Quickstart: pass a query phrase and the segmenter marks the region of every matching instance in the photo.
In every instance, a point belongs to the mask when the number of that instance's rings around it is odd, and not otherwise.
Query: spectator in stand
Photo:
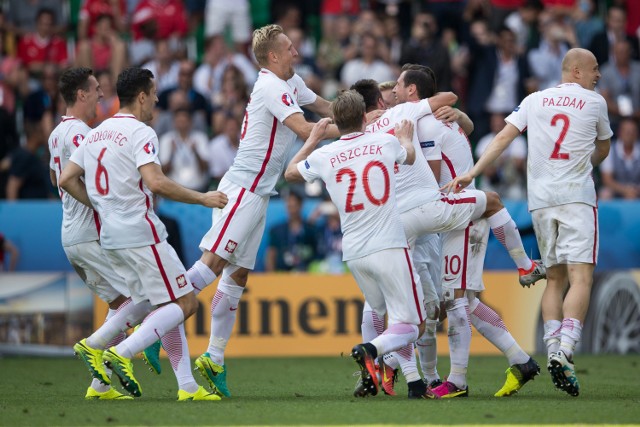
[[[0,199],[7,197],[5,192],[10,164],[10,153],[19,146],[19,137],[16,118],[17,114],[17,106],[18,100],[21,94],[25,94],[28,90],[28,81],[27,74],[18,59],[10,57],[3,59],[0,63],[0,129],[3,129],[0,133]]]
[[[31,92],[27,96],[24,100],[23,107],[23,116],[25,121],[38,124],[45,135],[49,135],[61,118],[63,112],[58,111],[58,100],[59,96],[58,83],[59,69],[55,64],[47,63],[42,70],[41,79]]]
[[[387,81],[385,82],[379,83],[379,88],[381,92],[382,98],[385,105],[385,109],[389,109],[397,105],[397,100],[393,92],[393,88],[396,86],[397,82],[395,81]]]
[[[383,81],[394,80],[396,77],[391,66],[379,58],[378,51],[380,44],[375,36],[371,33],[364,33],[360,40],[360,54],[357,58],[347,61],[342,68],[340,82],[345,87],[349,87],[364,76],[377,81]]]
[[[601,67],[601,76],[598,87],[601,94],[606,100],[612,126],[614,130],[622,117],[632,117],[636,119],[640,119],[640,61],[631,59],[631,55],[632,49],[628,40],[624,39],[613,44],[613,60]]]
[[[522,136],[517,136],[493,164],[487,167],[480,176],[480,181],[477,188],[484,191],[493,191],[501,195],[504,199],[513,200],[526,200],[526,172],[527,144],[526,139]],[[501,131],[505,124],[506,113],[492,113],[490,120],[491,132],[480,139],[477,144],[475,150],[475,154],[476,158],[480,158],[497,133]]]
[[[523,0],[490,0],[490,27],[492,31],[497,32],[505,25],[505,20],[511,13],[516,12],[519,7],[523,4]]]
[[[207,0],[205,12],[205,36],[208,38],[215,36],[222,35],[227,27],[231,30],[232,38],[235,45],[235,51],[246,54],[248,44],[251,38],[251,24],[250,5],[248,0]]]
[[[569,48],[577,47],[577,42],[574,31],[568,26],[561,26],[550,14],[546,13],[541,16],[542,38],[539,46],[529,51],[527,55],[532,76],[536,79],[537,90],[542,90],[556,86],[560,83],[562,75],[562,61]]]
[[[322,93],[322,83],[321,72],[316,63],[314,56],[310,56],[302,54],[304,44],[306,44],[307,39],[303,30],[299,28],[293,28],[287,33],[294,47],[299,54],[295,56],[293,66],[295,71],[304,81],[307,86],[316,93]]]
[[[451,64],[448,50],[437,36],[438,30],[438,26],[433,15],[426,13],[421,13],[415,16],[412,26],[411,37],[403,49],[400,61],[400,64],[410,63],[422,65],[430,67],[434,72],[436,76],[438,87],[445,92],[451,90]]]
[[[171,49],[169,40],[165,39],[160,39],[155,41],[155,58],[143,65],[142,68],[148,69],[153,73],[158,92],[177,86],[180,65]]]
[[[344,16],[338,16],[332,26],[335,30],[330,33],[323,33],[323,37],[319,45],[317,59],[318,65],[323,72],[326,78],[336,81],[339,80],[341,68],[345,62],[355,58],[358,54],[358,49],[352,39],[352,24],[348,17]]]
[[[16,36],[21,37],[28,33],[35,33],[37,29],[37,17],[41,9],[51,10],[54,15],[52,33],[63,37],[67,27],[67,18],[64,12],[63,2],[59,0],[9,0],[8,5],[8,14],[7,18],[8,30]]]
[[[513,31],[517,38],[518,52],[523,54],[538,46],[540,42],[539,19],[539,15],[545,9],[541,0],[526,0],[518,9],[517,11],[510,14],[505,21],[505,25]]]
[[[90,28],[92,29],[90,38],[78,40],[77,49],[76,65],[91,68],[96,72],[109,70],[114,79],[124,67],[126,63],[127,48],[125,43],[118,34],[118,30],[114,26],[114,19],[112,15],[107,14],[103,14],[96,17],[94,25]]]
[[[18,55],[31,74],[35,75],[39,75],[46,63],[53,63],[62,67],[66,65],[68,59],[66,45],[66,41],[54,33],[56,21],[55,14],[51,9],[44,8],[38,11],[36,21],[36,31],[25,33],[20,40],[18,46]]]
[[[603,199],[620,198],[631,200],[640,198],[640,143],[638,125],[637,121],[630,118],[624,118],[620,123],[618,128],[616,142],[612,145],[609,156],[600,164],[600,169],[603,185],[600,191],[600,197]]]
[[[625,9],[615,5],[610,7],[607,13],[606,24],[605,30],[593,36],[591,43],[588,48],[595,56],[600,67],[603,67],[604,64],[613,59],[613,45],[618,41],[627,39],[630,43],[631,49],[631,57],[638,60],[638,38],[635,36],[629,36],[626,32],[627,18]]]
[[[39,199],[48,198],[52,193],[52,189],[49,177],[48,159],[41,158],[49,151],[46,149],[47,143],[47,139],[39,123],[25,122],[24,127],[26,142],[24,147],[19,147],[12,152],[11,157],[11,164],[6,189],[7,200],[30,199]]]
[[[82,7],[79,13],[78,30],[78,40],[83,41],[92,38],[97,29],[98,22],[105,15],[110,17],[112,26],[115,32],[123,34],[127,31],[127,9],[126,0],[84,0]]]
[[[138,40],[144,36],[144,30],[140,26],[147,21],[139,18],[142,16],[151,16],[150,20],[154,21],[158,27],[155,36],[155,40],[170,40],[172,44],[178,42],[187,35],[188,29],[188,23],[185,8],[182,0],[140,0],[134,12],[132,20],[132,29],[134,40]]]
[[[317,227],[318,231],[317,261],[312,267],[312,271],[325,274],[342,274],[347,272],[346,264],[342,260],[342,239],[343,235],[341,229],[339,212],[337,208],[330,199],[319,204],[309,218],[309,222],[316,225],[322,217],[324,220],[324,226]]]
[[[119,111],[120,103],[117,94],[115,90],[114,79],[109,71],[100,71],[94,74],[103,93],[103,97],[101,101],[97,103],[97,108],[96,117],[87,123],[91,128],[95,128],[105,120],[113,116]]]
[[[19,251],[16,245],[12,241],[8,239],[0,232],[0,272],[5,271],[11,272],[16,270],[16,268],[19,258]],[[6,264],[8,259],[8,266]],[[7,259],[7,254],[9,256]]]
[[[303,272],[307,271],[309,265],[316,257],[317,237],[315,228],[302,218],[303,196],[291,190],[286,198],[287,220],[272,227],[269,231],[269,243],[266,256],[265,268],[266,272],[283,271],[294,271]]]
[[[358,16],[360,12],[360,1],[328,0],[321,0],[320,11],[322,26],[322,33],[325,38],[337,33],[341,24],[337,23],[341,20],[345,19],[347,22],[355,20]]]
[[[153,119],[152,126],[158,135],[162,135],[170,131],[175,130],[173,119],[174,112],[180,109],[187,109],[192,111],[190,103],[188,93],[181,89],[176,89],[168,96],[167,105],[167,110],[160,109],[156,104],[156,111]],[[192,112],[193,128],[206,133],[207,127],[206,116],[199,114],[195,114]]]
[[[216,189],[223,176],[228,170],[236,156],[240,142],[240,137],[241,121],[239,117],[232,114],[227,114],[224,123],[221,134],[220,133],[210,141],[208,151],[208,169],[211,180],[209,187],[211,189]]]
[[[179,108],[173,113],[175,129],[159,137],[159,147],[158,156],[161,163],[163,172],[170,178],[179,184],[187,188],[198,191],[204,190],[208,184],[209,178],[207,173],[208,139],[206,134],[193,129],[192,124],[191,111],[186,108]]]
[[[154,18],[152,10],[147,8],[132,15],[132,27],[136,26],[138,30],[138,36],[129,42],[129,60],[131,65],[135,66],[139,66],[153,59],[155,55],[155,42],[158,29],[158,25]]]
[[[249,92],[240,70],[232,64],[229,64],[224,70],[222,77],[222,83],[220,91],[214,99],[213,110],[213,134],[217,134],[223,131],[228,115],[232,115],[236,117],[242,117],[249,100]]]
[[[598,15],[596,0],[580,0],[572,16],[573,21],[579,46],[584,47],[590,46],[594,36],[599,33],[603,32],[605,27],[602,18]]]

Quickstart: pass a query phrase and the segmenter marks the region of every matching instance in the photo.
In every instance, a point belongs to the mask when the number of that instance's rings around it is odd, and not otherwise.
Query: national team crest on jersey
[[[233,253],[237,247],[237,242],[233,241],[234,240],[229,240],[226,245],[225,248],[226,251],[230,253]]]
[[[294,102],[290,94],[286,93],[285,92],[282,96],[282,101],[286,106],[290,106],[294,104]]]
[[[147,154],[155,154],[155,147],[153,143],[149,142],[148,143],[144,145],[144,149]]]
[[[79,134],[78,134],[73,137],[72,141],[75,146],[75,147],[79,147],[80,143],[83,141],[84,137],[83,135]]]
[[[182,288],[186,286],[187,285],[187,281],[184,275],[184,273],[176,278],[177,283],[179,288]]]

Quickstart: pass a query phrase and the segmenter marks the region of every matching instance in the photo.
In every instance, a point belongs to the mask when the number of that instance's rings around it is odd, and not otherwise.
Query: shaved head
[[[587,89],[593,90],[600,76],[597,60],[591,51],[581,48],[573,48],[568,51],[562,61],[562,83],[577,83]]]
[[[586,49],[580,48],[573,48],[568,51],[563,59],[562,64],[562,73],[571,72],[575,68],[581,68],[590,59],[596,59],[592,52]]]

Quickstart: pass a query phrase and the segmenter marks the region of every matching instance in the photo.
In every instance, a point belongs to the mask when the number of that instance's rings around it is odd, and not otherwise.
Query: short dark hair
[[[153,84],[151,80],[155,77],[150,70],[137,67],[130,67],[122,71],[118,76],[116,87],[117,93],[121,106],[128,106],[132,104],[141,91],[149,95]]]
[[[348,90],[340,93],[331,105],[331,111],[336,125],[341,133],[344,133],[362,130],[363,124],[363,117],[366,111],[366,106],[363,98],[361,94],[355,90]]]
[[[414,84],[416,88],[419,99],[424,99],[428,98],[436,93],[435,81],[428,73],[421,71],[411,69],[404,72],[404,83],[405,87]]]
[[[73,67],[65,70],[61,75],[58,82],[58,88],[67,106],[73,106],[77,100],[77,91],[80,89],[87,91],[89,87],[89,78],[93,73],[92,69],[85,67]]]
[[[407,63],[402,66],[401,71],[417,70],[425,73],[433,80],[434,84],[434,95],[437,91],[437,81],[435,73],[430,67],[418,64]],[[433,95],[428,95],[431,96]]]
[[[360,94],[364,98],[365,106],[367,111],[377,108],[378,102],[383,97],[379,88],[378,82],[372,79],[360,79],[350,87],[350,90],[354,90]]]
[[[38,9],[36,15],[36,21],[38,21],[42,15],[50,15],[52,18],[54,25],[56,22],[56,15],[53,9],[45,7]]]

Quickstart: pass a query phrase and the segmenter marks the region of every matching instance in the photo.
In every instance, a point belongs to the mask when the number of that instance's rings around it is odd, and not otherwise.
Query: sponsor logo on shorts
[[[225,248],[226,251],[230,253],[233,253],[237,247],[237,242],[230,240],[229,240],[226,245]]]
[[[450,282],[455,280],[457,278],[453,277],[444,277],[443,281],[444,280],[446,282]]]
[[[177,283],[179,288],[182,288],[187,285],[187,281],[184,275],[184,273],[176,278]]]

